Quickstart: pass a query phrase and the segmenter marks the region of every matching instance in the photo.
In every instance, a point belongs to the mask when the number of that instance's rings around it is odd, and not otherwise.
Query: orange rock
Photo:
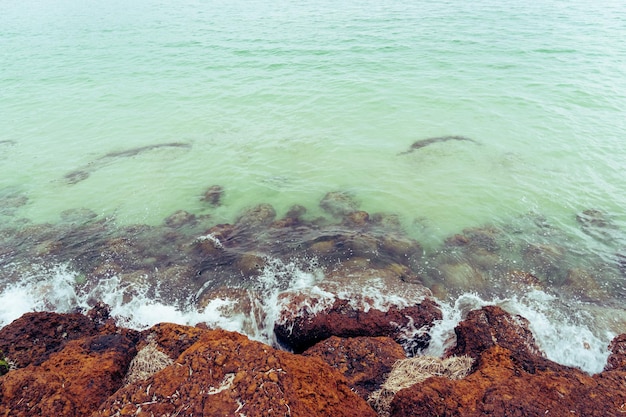
[[[58,351],[70,341],[82,337],[94,335],[98,332],[96,323],[82,314],[64,314],[37,312],[25,314],[0,330],[0,351],[19,367],[25,367],[31,363],[39,364],[47,359],[51,353]]]
[[[616,416],[623,415],[626,402],[626,393],[623,389],[623,383],[626,373],[622,372],[605,373],[591,376],[579,370],[555,364],[549,370],[539,370],[534,374],[526,371],[519,365],[514,352],[499,346],[495,346],[490,348],[481,355],[478,366],[474,373],[462,380],[452,380],[441,377],[433,377],[397,393],[391,404],[391,417],[426,416],[460,416],[475,417],[488,415],[497,416],[543,417],[547,415],[560,416]]]
[[[136,382],[121,389],[102,404],[93,417],[143,415],[218,416],[245,415],[249,417],[270,415],[315,416],[376,416],[372,409],[359,396],[352,392],[345,378],[318,359],[299,356],[274,349],[237,333],[217,330],[204,332],[195,344],[182,353],[176,362],[146,380]]]
[[[25,368],[10,371],[0,379],[0,415],[15,417],[30,417],[34,416],[67,417],[89,416],[100,404],[120,387],[127,367],[135,353],[133,342],[121,334],[110,334],[94,336],[68,342],[62,350],[53,354],[39,366],[31,365]]]
[[[208,330],[197,327],[193,327],[169,323],[160,323],[142,332],[144,338],[154,342],[159,346],[160,350],[167,354],[170,358],[175,359],[184,351],[196,342]],[[137,350],[139,350],[147,344],[145,341],[138,344]]]
[[[477,359],[473,373],[461,380],[452,380],[442,377],[432,377],[398,392],[391,403],[390,416],[395,417],[422,416],[521,416],[619,416],[626,412],[626,392],[623,387],[626,374],[621,367],[623,360],[623,344],[626,338],[622,336],[615,339],[611,346],[614,360],[611,370],[592,376],[578,369],[560,365],[543,357],[528,329],[526,320],[518,316],[513,316],[493,305],[469,313],[467,319],[459,324],[455,330],[459,343],[448,354],[467,354]]]

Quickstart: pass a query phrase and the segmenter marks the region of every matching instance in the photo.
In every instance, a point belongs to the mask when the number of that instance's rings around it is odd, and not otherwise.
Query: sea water
[[[429,277],[436,276],[441,261],[445,239],[470,228],[498,227],[511,245],[540,245],[563,255],[558,270],[529,270],[545,283],[541,288],[512,288],[495,292],[483,285],[439,296],[449,311],[431,348],[436,351],[466,310],[493,302],[528,318],[541,346],[552,359],[593,372],[601,371],[611,337],[626,331],[623,250],[626,245],[626,183],[623,178],[626,155],[626,5],[616,0],[595,2],[550,0],[525,5],[498,0],[425,2],[421,1],[245,1],[118,1],[28,0],[20,2],[0,1],[0,215],[4,249],[0,251],[1,325],[32,309],[67,311],[96,297],[108,302],[122,321],[139,328],[165,319],[187,323],[204,321],[266,340],[270,323],[258,324],[212,303],[201,311],[162,302],[151,289],[124,300],[119,279],[114,273],[85,295],[76,287],[87,278],[69,264],[43,265],[14,247],[14,234],[29,226],[66,222],[68,210],[83,209],[121,228],[139,224],[156,226],[177,210],[210,217],[213,224],[233,222],[242,210],[259,203],[270,203],[281,217],[294,203],[306,207],[311,218],[325,214],[318,203],[330,190],[350,193],[364,211],[394,213],[406,233],[421,243],[430,263]],[[313,288],[324,279],[319,269],[292,267],[288,286],[259,278],[256,286],[267,300],[287,288]],[[587,271],[597,285],[581,289],[577,297],[563,297],[566,269]],[[216,183],[225,190],[220,206],[212,207],[199,199],[205,190]],[[405,153],[416,140],[458,135],[472,141],[445,140]],[[508,268],[525,260],[513,249],[505,262]],[[277,265],[269,263],[265,272],[275,278]],[[392,299],[397,295],[372,286]],[[436,289],[433,277],[426,284]]]

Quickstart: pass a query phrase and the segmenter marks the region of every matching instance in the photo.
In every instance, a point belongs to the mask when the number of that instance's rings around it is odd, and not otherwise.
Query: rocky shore
[[[161,323],[143,331],[117,327],[105,304],[99,304],[85,314],[28,313],[0,330],[0,348],[10,369],[0,377],[0,416],[384,416],[619,416],[626,413],[626,334],[615,338],[610,347],[612,353],[603,372],[593,375],[549,361],[537,345],[525,319],[493,306],[471,311],[455,330],[456,340],[441,359],[418,355],[408,358],[390,324],[397,319],[397,312],[384,313],[374,309],[355,311],[336,306],[307,318],[308,326],[293,325],[290,337],[282,339],[301,353],[292,353],[252,340],[241,334],[198,325],[193,327],[166,323]],[[430,300],[407,308],[402,314],[420,316],[425,326],[437,319],[437,305]]]
[[[0,226],[0,282],[7,289],[25,290],[44,304],[0,328],[0,416],[557,416],[617,416],[626,413],[626,334],[613,339],[605,368],[599,363],[592,373],[550,361],[539,345],[526,319],[485,303],[465,308],[449,341],[435,330],[446,319],[442,302],[470,292],[489,299],[512,298],[534,292],[558,294],[562,312],[575,315],[577,306],[585,304],[590,308],[621,306],[625,270],[618,252],[609,261],[580,254],[562,231],[539,216],[527,216],[517,224],[468,228],[448,237],[439,248],[428,250],[407,232],[393,213],[366,213],[351,194],[331,191],[319,202],[325,217],[307,216],[305,207],[295,205],[279,218],[271,205],[261,203],[239,214],[232,223],[217,223],[209,216],[176,211],[159,226],[138,225],[121,227],[86,210],[64,211],[61,223]],[[125,314],[134,308],[159,312],[157,305],[195,312],[194,327],[169,323],[127,325]],[[576,217],[583,233],[614,241],[617,230],[605,214],[589,209]],[[50,266],[67,265],[71,298],[56,294]],[[599,315],[590,326],[605,329],[607,334],[622,334],[626,318]],[[605,352],[609,337],[599,345],[582,337],[567,342],[574,348]],[[224,189],[213,185],[201,198],[209,207],[219,206]],[[426,356],[435,340],[442,346],[441,354]],[[12,198],[14,205],[24,204],[21,199]],[[57,309],[74,313],[43,312]],[[102,303],[112,299],[116,305]]]

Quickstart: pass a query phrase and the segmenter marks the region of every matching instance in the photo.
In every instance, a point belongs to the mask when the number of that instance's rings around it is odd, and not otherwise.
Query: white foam
[[[275,345],[274,326],[290,298],[284,295],[291,293],[306,293],[297,309],[313,314],[329,307],[338,298],[349,300],[358,308],[374,308],[383,310],[393,305],[404,307],[424,299],[422,291],[394,292],[385,287],[385,281],[373,279],[366,285],[339,289],[346,282],[328,283],[314,260],[305,265],[268,258],[265,267],[249,288],[238,295],[249,299],[243,300],[221,296],[209,301],[200,311],[192,300],[180,300],[176,303],[167,303],[149,295],[149,284],[133,284],[132,288],[115,277],[100,280],[87,286],[78,283],[82,278],[63,264],[48,268],[31,266],[28,273],[21,271],[19,282],[5,283],[0,293],[0,327],[5,326],[28,311],[43,311],[70,312],[78,308],[86,311],[93,300],[99,300],[111,306],[111,313],[120,325],[137,329],[144,329],[160,322],[170,322],[187,325],[193,325],[203,322],[211,327],[244,333],[254,339]],[[475,294],[465,293],[451,303],[440,302],[443,318],[430,330],[431,342],[426,354],[440,357],[455,341],[454,328],[471,310],[490,304],[498,305],[513,314],[518,314],[529,320],[531,330],[548,359],[592,373],[602,372],[609,354],[608,345],[616,334],[610,329],[601,327],[602,319],[594,320],[591,313],[585,313],[585,305],[578,303],[564,304],[548,293],[538,290],[532,290],[518,296],[505,299],[484,299]],[[248,310],[240,306],[248,301]],[[424,329],[407,329],[418,333]]]
[[[456,343],[456,337],[453,329],[464,319],[469,311],[478,309],[488,304],[477,295],[472,293],[467,293],[462,295],[451,304],[443,302],[439,302],[442,314],[442,319],[437,321],[430,331],[431,339],[428,347],[423,354],[439,357],[444,355],[445,351]]]
[[[518,298],[516,297],[501,303],[503,308],[513,314],[518,314],[528,320],[530,329],[533,333],[539,346],[545,353],[547,358],[558,363],[569,366],[577,367],[591,374],[601,372],[606,364],[609,353],[608,346],[610,342],[616,335],[606,329],[601,329],[585,312],[583,303],[572,302],[567,305],[561,305],[556,297],[539,290],[533,290]]]
[[[592,374],[602,371],[609,355],[608,346],[610,342],[616,335],[605,329],[598,328],[589,320],[585,323],[585,313],[581,312],[582,304],[570,305],[559,305],[557,298],[541,290],[534,289],[518,297],[486,300],[475,294],[467,293],[456,299],[453,304],[441,303],[443,319],[437,322],[431,331],[431,342],[425,354],[436,356],[441,356],[455,341],[454,329],[466,316],[469,311],[488,305],[498,305],[510,313],[522,316],[530,322],[529,327],[534,336],[539,347],[550,360],[565,365],[575,367]]]
[[[75,292],[76,274],[71,272],[66,265],[57,265],[52,268],[45,268],[33,265],[31,273],[21,275],[20,281],[6,284],[0,293],[0,327],[4,326],[28,312],[50,310],[65,312],[69,312],[76,304],[77,297]]]

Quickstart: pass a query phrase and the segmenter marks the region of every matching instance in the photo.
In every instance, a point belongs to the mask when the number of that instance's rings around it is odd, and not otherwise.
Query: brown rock
[[[544,359],[544,354],[538,347],[528,325],[528,320],[518,315],[512,316],[501,308],[496,306],[486,306],[481,309],[469,312],[466,319],[460,323],[455,329],[457,341],[456,346],[446,352],[446,356],[457,356],[466,355],[476,359],[486,350],[495,346],[500,346],[513,351],[517,360],[521,361],[522,367],[528,372],[534,372],[535,368],[548,366],[554,363]]]
[[[344,223],[349,226],[354,227],[363,227],[368,224],[369,220],[369,214],[364,211],[354,211],[347,214],[344,218]]]
[[[280,343],[297,352],[302,352],[320,341],[333,336],[345,337],[368,336],[372,337],[381,336],[388,336],[402,344],[413,353],[427,347],[430,337],[427,332],[435,320],[441,319],[441,312],[437,305],[430,299],[426,298],[419,304],[403,308],[392,306],[386,311],[357,305],[346,299],[337,298],[331,305],[322,305],[323,301],[302,294],[291,295],[292,299],[282,313],[275,326],[274,330]]]
[[[609,349],[611,353],[607,361],[607,364],[604,371],[620,370],[618,371],[626,371],[626,334],[622,334],[614,338],[610,344]]]
[[[237,260],[235,264],[235,268],[244,276],[255,276],[260,274],[266,264],[266,259],[260,253],[252,252],[247,252],[242,254]]]
[[[89,416],[100,404],[120,387],[127,367],[135,353],[132,341],[120,333],[94,336],[67,342],[62,350],[52,354],[38,366],[32,364],[25,368],[10,371],[0,381],[0,415],[16,417],[45,416],[58,417]]]
[[[518,316],[512,316],[497,307],[490,306],[471,312],[466,320],[455,329],[459,343],[451,352],[458,354],[466,353],[476,358],[474,371],[464,379],[454,380],[443,377],[432,377],[397,392],[391,403],[390,415],[394,417],[422,416],[460,416],[475,417],[487,415],[496,416],[543,416],[547,415],[566,416],[574,415],[589,416],[618,416],[626,412],[626,392],[623,388],[626,375],[623,369],[626,336],[616,337],[611,346],[613,353],[607,368],[612,370],[592,376],[578,369],[560,365],[545,359],[539,351],[528,329],[526,320]]]
[[[537,417],[549,415],[558,416],[619,416],[626,411],[626,393],[623,389],[624,372],[605,373],[591,376],[579,370],[555,364],[548,370],[541,370],[534,373],[528,373],[521,367],[515,353],[500,346],[493,346],[481,354],[478,365],[474,373],[464,379],[456,381],[441,377],[433,377],[398,392],[392,402],[390,415],[394,417],[423,416],[460,416],[475,417],[487,415],[494,416],[530,416]]]
[[[185,326],[171,323],[159,323],[143,332],[143,336],[146,341],[138,344],[137,348],[139,349],[145,346],[148,342],[152,341],[156,343],[161,351],[167,354],[170,358],[175,359],[187,349],[199,340],[200,337],[208,331],[202,328]]]
[[[25,367],[31,364],[39,365],[48,358],[51,354],[60,350],[71,340],[94,335],[98,332],[96,323],[82,314],[63,314],[39,312],[25,314],[0,330],[0,351],[18,367]]]
[[[232,416],[245,415],[249,417],[271,415],[314,416],[376,416],[372,409],[357,395],[351,391],[345,378],[318,359],[293,355],[250,340],[240,334],[218,330],[206,332],[171,365],[146,380],[136,382],[120,390],[104,402],[94,416],[174,415],[187,416]]]
[[[341,338],[333,336],[304,351],[303,356],[318,357],[345,376],[351,388],[359,394],[365,400],[373,391],[378,390],[396,361],[406,357],[403,348],[392,339],[385,337],[367,337]]]

